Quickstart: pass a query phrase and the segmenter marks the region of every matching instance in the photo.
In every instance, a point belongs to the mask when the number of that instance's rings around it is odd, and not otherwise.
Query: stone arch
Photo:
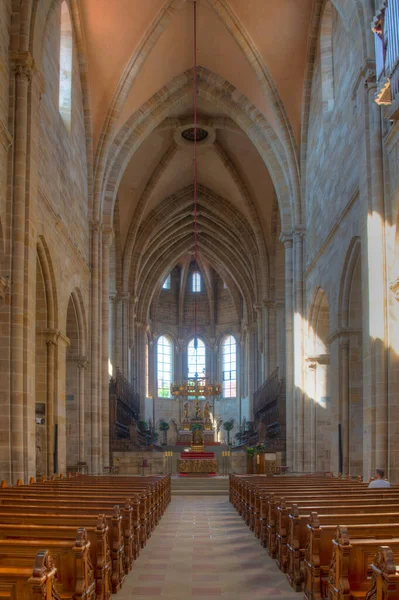
[[[66,353],[66,392],[65,396],[66,400],[65,410],[66,434],[68,441],[66,448],[66,462],[68,471],[74,471],[78,469],[78,462],[85,462],[85,369],[87,362],[87,331],[85,315],[80,290],[75,288],[70,295],[67,308],[65,329],[69,344]]]
[[[36,433],[36,475],[51,475],[54,471],[54,433],[58,410],[56,404],[56,394],[58,374],[57,365],[57,346],[59,334],[58,327],[58,308],[56,288],[54,273],[48,249],[43,237],[39,236],[37,243],[36,282],[36,308],[35,323],[36,327],[35,370]]]
[[[342,333],[339,339],[340,344],[339,354],[340,409],[342,429],[343,449],[343,467],[344,473],[361,475],[363,471],[363,338],[362,331],[363,317],[362,294],[361,255],[361,243],[359,237],[354,237],[350,244],[344,264],[339,299],[339,329]]]
[[[199,76],[198,85],[198,96],[211,101],[228,115],[243,131],[249,138],[257,149],[270,173],[276,191],[284,230],[291,231],[294,222],[291,192],[292,187],[289,176],[290,171],[282,144],[262,114],[237,90],[230,83],[203,67],[199,67],[197,71]],[[131,158],[146,137],[168,117],[171,111],[191,100],[193,87],[193,69],[177,77],[160,90],[136,112],[128,120],[121,128],[113,141],[106,166],[104,168],[104,181],[101,193],[103,221],[111,224],[117,191],[125,169]]]

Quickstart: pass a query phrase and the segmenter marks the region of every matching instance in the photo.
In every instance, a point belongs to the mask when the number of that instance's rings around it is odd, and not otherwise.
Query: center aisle
[[[217,597],[232,600],[285,600],[302,598],[303,594],[294,592],[281,572],[233,508],[226,497],[196,496],[178,496],[173,498],[166,512],[127,578],[123,587],[116,597],[119,600],[155,600],[161,597],[170,600],[181,600]]]

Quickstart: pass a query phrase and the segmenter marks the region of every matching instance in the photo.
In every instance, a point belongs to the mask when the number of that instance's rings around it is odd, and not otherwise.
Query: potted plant
[[[228,421],[223,424],[223,428],[227,431],[227,441],[229,447],[230,445],[230,432],[233,428],[234,426],[232,422],[230,421]]]
[[[163,433],[164,440],[163,445],[167,445],[167,432],[170,428],[169,424],[165,421],[162,421],[160,424],[159,428]]]
[[[142,420],[138,422],[139,430],[144,433],[148,431],[148,425],[147,421]]]
[[[255,449],[252,447],[247,447],[246,449],[247,463],[247,474],[253,474],[254,472],[254,461]]]

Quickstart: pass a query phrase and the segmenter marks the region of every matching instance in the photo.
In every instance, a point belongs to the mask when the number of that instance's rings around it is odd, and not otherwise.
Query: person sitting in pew
[[[371,488],[390,488],[390,482],[384,479],[384,470],[382,469],[376,469],[376,474],[375,479],[373,479],[370,483],[368,487]]]

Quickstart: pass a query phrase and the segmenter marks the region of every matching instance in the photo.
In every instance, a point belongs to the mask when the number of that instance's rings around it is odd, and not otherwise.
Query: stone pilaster
[[[293,245],[292,235],[284,233],[280,236],[280,241],[284,244],[285,256],[285,340],[285,352],[286,358],[285,362],[286,390],[286,441],[287,465],[292,469],[294,465],[294,451],[296,447],[296,443],[294,425],[295,412],[294,397],[293,347]]]
[[[297,471],[303,471],[304,465],[304,384],[303,370],[304,342],[304,329],[303,324],[304,320],[303,307],[303,254],[304,228],[300,227],[296,227],[294,231],[294,311],[293,319],[294,365],[294,379],[295,429],[296,446],[295,451],[295,467]]]
[[[110,247],[112,242],[113,230],[103,230],[102,249],[102,352],[101,371],[102,391],[101,414],[102,457],[103,465],[110,466],[109,445],[109,367],[108,363],[109,359],[109,316],[110,312],[109,297],[109,265]]]
[[[316,469],[316,437],[317,433],[316,420],[316,405],[315,401],[316,395],[316,359],[307,357],[306,362],[306,370],[305,375],[306,385],[305,419],[307,426],[307,433],[304,442],[304,470],[307,472],[314,472]]]
[[[363,412],[364,438],[363,453],[364,477],[368,478],[376,467],[388,468],[388,412],[386,347],[387,349],[386,328],[386,292],[387,286],[386,273],[385,238],[385,207],[383,178],[382,129],[381,110],[373,99],[376,87],[374,62],[365,64],[360,74],[354,91],[359,121],[359,127],[363,134],[360,140],[361,159],[360,172],[365,175],[360,179],[362,264],[362,281],[363,293],[362,304],[365,308],[363,318]]]
[[[12,65],[14,73],[14,124],[15,122],[13,154],[12,235],[12,269],[11,292],[11,382],[10,407],[10,425],[11,437],[8,446],[10,453],[10,461],[11,467],[10,480],[14,483],[20,478],[25,481],[27,475],[27,456],[28,452],[26,430],[24,423],[25,398],[24,393],[24,343],[25,274],[25,256],[27,205],[28,201],[27,192],[27,175],[29,164],[29,122],[28,118],[29,110],[29,92],[33,75],[35,70],[33,59],[29,53],[12,56]]]
[[[47,347],[47,382],[46,386],[47,392],[46,404],[47,412],[46,417],[47,439],[47,475],[49,476],[54,473],[54,454],[55,448],[54,444],[55,410],[55,364],[56,354],[59,332],[50,330],[46,332],[45,336]]]
[[[91,229],[91,246],[92,250],[91,261],[91,470],[93,474],[99,473],[100,467],[100,452],[99,403],[101,386],[100,385],[99,355],[100,339],[101,333],[99,329],[99,298],[100,282],[99,257],[100,245],[99,240],[101,227],[99,223],[93,223]]]
[[[79,462],[85,462],[85,374],[87,363],[87,357],[79,357],[77,364],[78,368],[78,384],[79,406]]]
[[[124,293],[117,296],[120,304],[121,310],[121,321],[120,340],[122,353],[121,358],[121,363],[120,367],[123,375],[127,380],[129,376],[129,317],[130,297],[130,293]]]

